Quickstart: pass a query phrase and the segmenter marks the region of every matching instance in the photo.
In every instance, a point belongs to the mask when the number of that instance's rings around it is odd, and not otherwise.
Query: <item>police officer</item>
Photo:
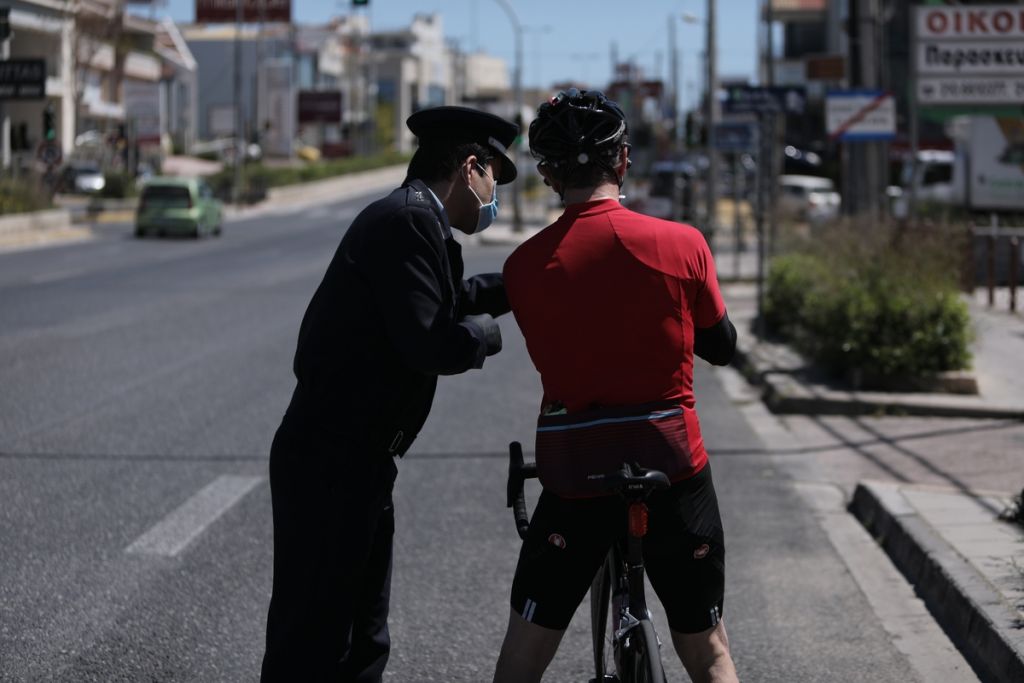
[[[391,645],[387,627],[394,521],[391,494],[397,471],[395,457],[405,454],[427,417],[439,375],[451,375],[482,367],[486,357],[501,350],[500,330],[493,318],[509,310],[500,273],[464,278],[460,245],[452,238],[452,227],[470,235],[487,227],[497,214],[496,186],[515,180],[516,170],[506,150],[518,134],[518,126],[496,116],[464,107],[437,107],[416,112],[406,123],[420,141],[402,186],[363,210],[348,229],[302,320],[293,368],[298,382],[271,449],[270,469],[274,530],[274,578],[262,672],[263,681],[380,681]]]

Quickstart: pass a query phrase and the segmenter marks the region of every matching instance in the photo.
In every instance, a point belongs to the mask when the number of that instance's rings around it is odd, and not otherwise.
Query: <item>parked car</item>
[[[781,212],[789,216],[818,225],[838,216],[841,203],[840,194],[836,191],[832,180],[824,177],[801,175],[781,175],[780,180],[780,190],[778,204]]]
[[[682,204],[682,221],[694,220],[695,216],[691,215],[693,207],[693,193],[698,173],[696,165],[687,161],[668,161],[657,161],[651,166],[649,187],[647,196],[629,206],[637,211],[658,218],[673,220],[673,204],[676,186],[678,183],[680,193],[679,198]]]
[[[142,189],[136,214],[135,235],[140,238],[149,235],[181,235],[199,238],[206,234],[221,235],[223,211],[222,203],[215,198],[209,185],[201,179],[187,178],[154,177],[147,181]]]
[[[104,175],[98,164],[91,162],[76,161],[69,164],[63,168],[58,179],[57,192],[84,194],[95,194],[101,192],[106,186]]]

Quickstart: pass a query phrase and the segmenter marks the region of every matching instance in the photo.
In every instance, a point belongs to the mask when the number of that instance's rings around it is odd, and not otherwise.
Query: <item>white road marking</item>
[[[157,555],[172,557],[179,553],[208,527],[250,491],[263,481],[263,477],[222,475],[195,494],[136,540],[125,549],[125,553]]]

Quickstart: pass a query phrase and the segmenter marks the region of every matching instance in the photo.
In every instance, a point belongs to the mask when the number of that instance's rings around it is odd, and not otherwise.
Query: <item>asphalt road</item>
[[[271,577],[271,509],[266,476],[268,446],[293,388],[290,366],[299,320],[346,226],[365,200],[228,223],[222,238],[201,241],[133,240],[128,225],[105,226],[98,240],[0,256],[0,680],[248,681],[258,679]],[[386,681],[488,681],[508,616],[507,596],[519,543],[503,499],[507,444],[515,438],[529,444],[540,388],[514,320],[502,320],[505,349],[481,370],[442,380],[431,419],[400,466],[392,616],[393,654]],[[919,681],[786,473],[721,386],[720,376],[703,364],[697,371],[699,406],[726,524],[728,581],[725,615],[741,677],[750,681]],[[580,610],[545,680],[587,681],[590,655],[585,610]],[[499,269],[509,248],[475,246],[466,248],[467,274]],[[667,643],[665,657],[671,680],[687,680]],[[667,629],[653,600],[666,644]]]

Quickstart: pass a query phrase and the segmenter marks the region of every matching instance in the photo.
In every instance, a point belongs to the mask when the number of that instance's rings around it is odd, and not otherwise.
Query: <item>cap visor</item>
[[[515,163],[508,155],[495,151],[502,160],[501,167],[501,173],[497,179],[497,184],[502,185],[507,184],[513,181],[517,178],[517,169]]]

